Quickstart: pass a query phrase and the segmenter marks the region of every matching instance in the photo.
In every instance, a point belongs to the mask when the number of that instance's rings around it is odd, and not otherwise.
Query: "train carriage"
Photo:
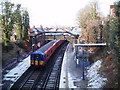
[[[45,45],[41,47],[41,48],[36,51],[32,53],[30,58],[31,60],[31,65],[34,66],[44,66],[46,64],[50,57],[55,51],[64,41],[65,40],[54,40],[52,41],[51,41]]]

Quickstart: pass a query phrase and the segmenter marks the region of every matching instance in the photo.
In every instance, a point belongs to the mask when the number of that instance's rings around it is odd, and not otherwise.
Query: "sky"
[[[18,3],[22,5],[22,7],[27,8],[28,12],[29,12],[30,20],[30,26],[32,27],[34,24],[36,27],[40,27],[38,26],[43,25],[43,27],[52,26],[75,26],[77,21],[76,22],[77,15],[79,10],[85,7],[89,2],[94,1],[92,0],[10,0],[13,2],[17,4],[18,4]],[[115,0],[96,0],[99,1],[99,5],[101,10],[105,16],[108,14],[109,14],[109,5],[113,3],[111,2]]]

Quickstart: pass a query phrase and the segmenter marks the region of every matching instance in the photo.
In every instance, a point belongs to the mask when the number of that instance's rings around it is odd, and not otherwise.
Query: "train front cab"
[[[31,54],[31,66],[44,66],[45,62],[45,58],[43,54],[40,53],[34,54],[35,53]]]

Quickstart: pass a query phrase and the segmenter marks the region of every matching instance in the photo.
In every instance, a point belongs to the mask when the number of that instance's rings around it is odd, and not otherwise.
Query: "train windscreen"
[[[34,54],[33,56],[32,54],[32,59],[35,60],[39,60],[39,55],[38,54]]]
[[[35,56],[36,61],[37,60],[39,60],[39,55],[37,53]]]

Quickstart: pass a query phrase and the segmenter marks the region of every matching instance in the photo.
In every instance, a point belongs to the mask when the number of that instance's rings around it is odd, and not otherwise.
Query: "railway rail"
[[[64,43],[57,49],[48,62],[44,68],[42,67],[38,68],[30,67],[20,78],[11,88],[12,89],[54,89],[54,90],[59,88],[59,82],[60,78],[61,66],[63,58],[64,53],[67,45],[69,43],[67,42]]]

